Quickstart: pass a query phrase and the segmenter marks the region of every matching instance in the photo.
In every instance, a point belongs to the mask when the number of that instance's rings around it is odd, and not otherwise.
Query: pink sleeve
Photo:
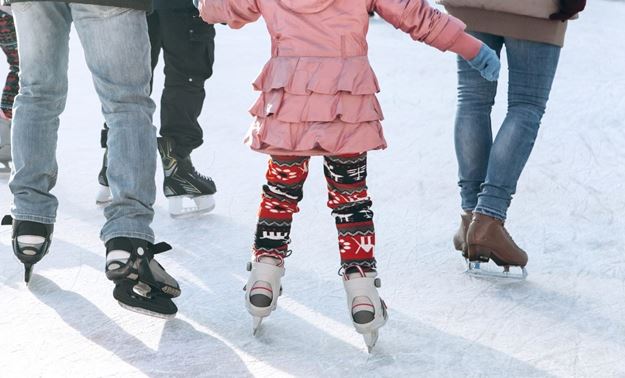
[[[223,23],[227,23],[231,28],[238,29],[249,23],[256,21],[260,16],[260,10],[255,0],[200,0],[199,9],[202,19],[206,22],[212,24]]]
[[[426,0],[373,0],[375,11],[384,19],[396,27],[409,34],[413,40],[423,42],[445,52],[449,50],[460,36],[464,34],[464,29],[466,26],[463,22],[452,16],[445,14],[430,6]]]

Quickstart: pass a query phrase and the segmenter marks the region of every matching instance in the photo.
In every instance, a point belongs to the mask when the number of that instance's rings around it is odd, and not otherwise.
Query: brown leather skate
[[[461,223],[459,228],[453,238],[453,243],[456,250],[462,252],[463,257],[467,258],[467,252],[468,246],[466,242],[466,237],[468,230],[470,224],[472,220],[473,214],[471,211],[467,211],[461,215]]]
[[[504,227],[504,222],[498,219],[478,213],[474,213],[472,221],[467,231],[468,257],[471,262],[487,262],[491,260],[499,266],[504,266],[508,272],[509,266],[525,267],[528,261],[527,253],[517,246]]]

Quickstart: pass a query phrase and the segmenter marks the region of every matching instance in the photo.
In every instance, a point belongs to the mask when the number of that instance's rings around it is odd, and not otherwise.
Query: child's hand
[[[479,71],[482,77],[489,81],[497,81],[499,76],[501,66],[500,61],[494,50],[493,50],[485,44],[483,44],[477,56],[469,61],[470,66]]]

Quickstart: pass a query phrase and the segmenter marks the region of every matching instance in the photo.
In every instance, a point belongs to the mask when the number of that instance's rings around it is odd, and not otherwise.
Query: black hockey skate
[[[113,238],[106,243],[107,256],[106,261],[106,277],[115,283],[113,295],[122,307],[137,312],[163,318],[172,318],[177,312],[177,308],[171,299],[179,296],[181,291],[177,281],[167,273],[161,265],[154,259],[154,255],[170,250],[171,246],[165,243],[152,244],[144,240],[132,238]]]
[[[105,206],[112,201],[112,197],[107,177],[107,156],[108,158],[107,140],[108,128],[106,123],[101,131],[101,138],[100,140],[101,146],[105,151],[103,158],[103,161],[101,169],[98,175],[98,182],[100,186],[99,191],[96,197],[96,204],[101,206]]]
[[[25,274],[24,279],[27,284],[31,281],[33,265],[39,262],[48,252],[51,242],[54,225],[50,224],[44,224],[36,222],[15,220],[10,216],[5,216],[2,220],[2,225],[13,225],[12,240],[12,245],[14,253],[19,260],[25,265]]]
[[[169,212],[172,217],[178,217],[188,215],[208,213],[215,208],[215,204],[214,195],[217,191],[216,186],[212,179],[197,172],[193,165],[190,156],[183,157],[175,154],[175,142],[169,138],[158,138],[158,148],[163,163],[164,177],[163,191],[169,202]],[[193,205],[187,207],[184,203],[185,199],[193,201]]]

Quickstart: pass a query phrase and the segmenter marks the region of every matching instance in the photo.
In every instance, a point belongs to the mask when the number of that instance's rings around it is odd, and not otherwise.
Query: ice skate
[[[246,292],[245,297],[246,308],[252,316],[253,335],[256,335],[264,318],[270,315],[277,307],[278,297],[282,294],[281,279],[285,272],[284,263],[283,259],[274,255],[262,255],[247,263],[247,269],[250,273],[247,284],[244,288]]]
[[[14,220],[11,216],[5,216],[2,220],[2,225],[13,225],[12,240],[12,245],[14,253],[19,260],[24,264],[25,270],[25,274],[24,279],[27,285],[30,281],[32,276],[33,266],[41,260],[48,253],[54,227],[52,224],[44,224],[35,222]]]
[[[386,323],[388,316],[386,304],[379,296],[377,289],[381,287],[381,281],[377,276],[377,272],[364,272],[361,267],[357,266],[348,269],[349,273],[347,272],[343,274],[344,280],[344,286],[347,296],[347,303],[354,327],[363,337],[369,353],[371,353],[378,339],[378,330]]]
[[[471,220],[472,222],[473,213],[469,211],[461,213],[461,223],[458,230],[453,238],[453,243],[456,250],[462,252],[463,257],[466,259],[468,255],[467,256],[467,251],[468,247],[466,241],[466,237]]]
[[[501,278],[512,279],[524,279],[528,276],[525,267],[528,261],[528,257],[525,251],[518,247],[504,227],[504,222],[495,218],[481,214],[475,213],[467,233],[468,274],[476,276]],[[498,271],[484,267],[490,260],[503,269]],[[519,273],[511,271],[511,268],[520,269]]]
[[[177,308],[171,299],[179,296],[181,291],[177,281],[167,273],[161,265],[154,259],[154,255],[170,250],[172,248],[166,243],[152,244],[140,239],[130,238],[113,238],[106,243],[107,256],[106,261],[106,277],[115,283],[113,295],[122,307],[140,313],[163,318],[173,318],[177,312]]]
[[[10,173],[11,170],[10,163],[12,161],[11,150],[11,130],[10,132],[11,121],[7,119],[0,117],[0,173]]]
[[[107,176],[107,158],[108,154],[107,143],[107,137],[108,129],[106,125],[105,125],[101,132],[101,147],[105,149],[102,166],[98,176],[99,190],[96,196],[96,204],[100,206],[104,206],[112,201],[112,195],[110,190],[108,181]]]
[[[172,139],[166,138],[158,138],[158,147],[162,160],[164,172],[164,178],[163,191],[169,202],[169,212],[172,217],[177,217],[202,214],[212,211],[215,207],[214,195],[216,192],[216,188],[215,184],[211,178],[204,176],[197,172],[192,163],[190,156],[184,157],[178,156],[174,151],[175,143]]]

